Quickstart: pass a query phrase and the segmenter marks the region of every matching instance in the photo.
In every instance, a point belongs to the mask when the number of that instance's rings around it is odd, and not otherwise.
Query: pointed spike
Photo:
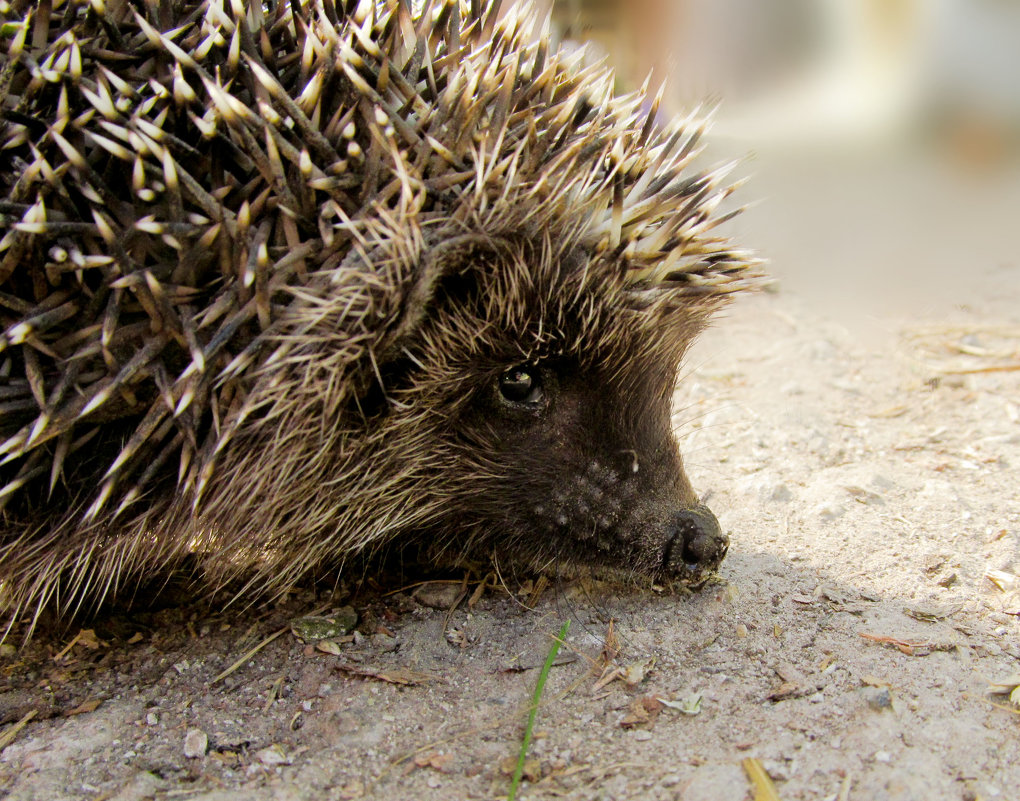
[[[94,522],[109,499],[114,487],[114,482],[111,480],[105,480],[101,486],[99,493],[93,502],[86,511],[84,515],[85,521]]]

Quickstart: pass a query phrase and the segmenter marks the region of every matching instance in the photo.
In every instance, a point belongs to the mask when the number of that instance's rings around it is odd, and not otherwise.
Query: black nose
[[[678,511],[674,516],[671,523],[672,531],[664,558],[664,569],[666,573],[675,575],[694,570],[712,569],[720,563],[725,555],[728,547],[728,538],[722,531],[715,515],[706,506],[700,505],[694,508]]]

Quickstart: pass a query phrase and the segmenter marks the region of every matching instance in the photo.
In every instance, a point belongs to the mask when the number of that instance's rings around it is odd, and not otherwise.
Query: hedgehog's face
[[[445,341],[442,365],[426,363],[432,346],[415,355],[417,363],[437,379],[411,382],[420,397],[407,396],[407,405],[423,404],[432,410],[447,469],[436,479],[449,496],[449,516],[434,527],[436,541],[452,550],[496,553],[501,560],[535,568],[662,579],[690,579],[720,563],[728,544],[714,515],[699,502],[685,474],[671,426],[671,404],[678,361],[690,335],[670,329],[656,312],[643,313],[620,307],[624,296],[616,286],[591,284],[572,287],[560,269],[556,287],[536,283],[521,292],[536,293],[532,304],[482,280],[473,292],[460,287],[447,294],[440,317],[445,327],[485,330],[481,337]],[[533,312],[517,326],[503,309],[487,305],[484,299],[495,296]],[[483,274],[504,280],[512,266],[501,264]],[[465,531],[468,542],[449,539]]]
[[[598,367],[586,367],[567,359],[516,365],[500,374],[491,389],[475,399],[463,423],[470,432],[486,427],[492,439],[482,444],[491,472],[463,502],[478,515],[486,545],[504,556],[541,568],[593,569],[596,573],[627,574],[657,579],[692,578],[720,563],[728,544],[713,514],[698,501],[685,474],[670,425],[671,380],[666,382],[636,356],[635,369],[617,377]]]

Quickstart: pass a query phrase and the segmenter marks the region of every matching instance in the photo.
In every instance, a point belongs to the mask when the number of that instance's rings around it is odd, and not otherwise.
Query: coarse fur
[[[670,426],[670,402],[682,354],[715,309],[757,277],[754,261],[714,236],[725,171],[691,172],[699,125],[655,123],[657,102],[643,92],[614,97],[611,72],[554,49],[527,8],[497,19],[497,5],[438,0],[415,12],[405,1],[55,0],[49,5],[7,0],[0,40],[0,444],[0,602],[15,619],[88,608],[189,558],[198,560],[209,588],[242,579],[244,596],[283,592],[295,581],[401,538],[418,538],[434,555],[488,554],[527,567],[575,566],[653,578],[680,576],[690,562],[714,566],[726,548],[718,532],[692,546],[708,524],[684,473]]]

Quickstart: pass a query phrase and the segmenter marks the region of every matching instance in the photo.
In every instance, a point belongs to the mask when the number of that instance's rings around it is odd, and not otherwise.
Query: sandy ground
[[[36,713],[0,755],[0,795],[12,799],[216,799],[499,798],[508,791],[505,761],[517,753],[538,671],[563,620],[573,624],[538,711],[523,799],[751,799],[753,791],[741,761],[757,757],[774,780],[781,799],[1014,799],[1020,797],[1020,718],[1005,696],[987,694],[989,681],[1020,682],[1018,578],[1020,571],[1020,268],[1015,255],[1020,182],[1008,163],[976,177],[937,158],[894,152],[844,158],[759,156],[753,187],[769,199],[739,222],[740,236],[772,258],[778,289],[737,303],[690,355],[678,397],[677,427],[692,479],[731,533],[732,547],[718,582],[689,597],[574,584],[513,596],[492,588],[446,612],[460,587],[435,585],[425,595],[355,596],[361,619],[355,639],[319,651],[291,635],[287,622],[323,603],[339,607],[350,599],[303,596],[252,614],[187,607],[107,621],[63,654],[71,636],[0,656],[0,715],[6,724]],[[218,683],[212,680],[269,635],[284,631]]]

